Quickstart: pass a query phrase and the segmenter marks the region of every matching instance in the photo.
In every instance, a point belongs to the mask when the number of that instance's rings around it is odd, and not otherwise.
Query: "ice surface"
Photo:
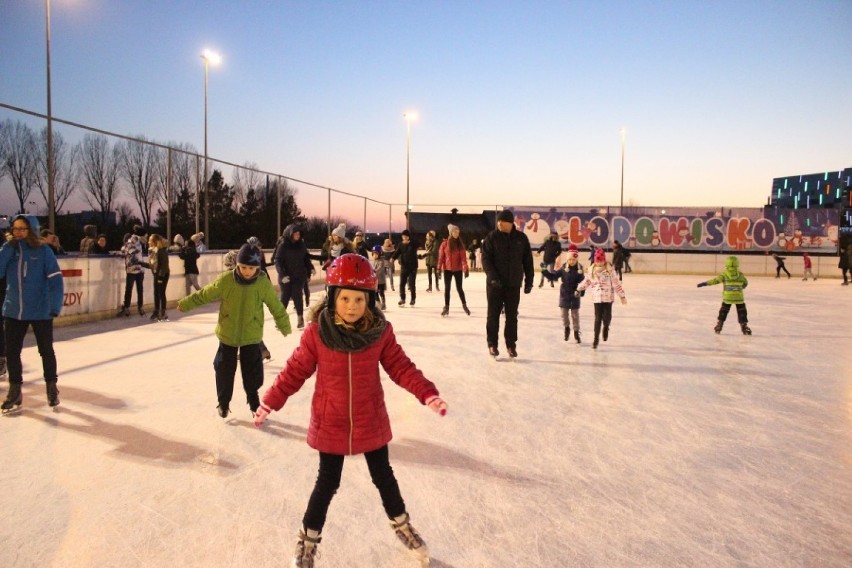
[[[733,310],[722,335],[713,334],[722,289],[694,287],[702,277],[627,275],[628,305],[615,304],[611,338],[596,351],[591,348],[593,309],[587,298],[581,310],[583,345],[563,341],[556,290],[546,286],[522,297],[518,361],[491,360],[486,351],[484,277],[477,272],[464,282],[472,317],[465,316],[454,292],[449,317],[441,318],[442,294],[426,293],[422,274],[416,308],[397,308],[397,294],[388,293],[388,316],[408,354],[438,386],[450,409],[441,419],[387,380],[386,394],[395,435],[390,454],[413,523],[427,541],[436,567],[573,566],[849,566],[852,562],[852,360],[851,289],[834,280],[753,278],[746,294],[753,336],[741,336]],[[25,352],[24,410],[0,419],[0,565],[76,567],[283,566],[289,559],[316,473],[317,454],[305,444],[312,381],[260,430],[251,427],[238,377],[231,425],[218,419],[212,366],[216,307],[182,315],[171,309],[171,322],[158,324],[137,316],[55,330],[62,404],[55,413],[47,407],[38,356],[30,334]],[[323,567],[390,567],[419,565],[404,553],[388,525],[362,457],[347,458],[341,488],[331,506],[320,549]],[[264,367],[268,386],[298,341],[299,332],[282,339],[268,318],[266,341],[275,358]]]

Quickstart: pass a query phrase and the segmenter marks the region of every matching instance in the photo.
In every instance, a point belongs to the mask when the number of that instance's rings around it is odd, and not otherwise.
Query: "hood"
[[[95,238],[97,234],[97,227],[94,225],[88,224],[90,225],[85,225],[83,228],[83,232],[86,237],[88,237]]]
[[[291,242],[292,235],[294,232],[298,232],[302,233],[303,232],[301,228],[298,224],[289,224],[284,230],[282,234],[283,239],[288,242]]]
[[[40,224],[37,217],[35,215],[27,214],[19,214],[14,217],[12,221],[14,223],[15,220],[21,219],[25,221],[29,226],[32,233],[38,236],[40,232]]]
[[[728,276],[733,276],[739,273],[739,261],[737,257],[733,256],[728,256],[725,262],[725,271]]]

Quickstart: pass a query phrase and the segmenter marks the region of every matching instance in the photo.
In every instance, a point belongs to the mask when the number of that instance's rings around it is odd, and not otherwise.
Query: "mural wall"
[[[579,247],[597,246],[610,247],[613,241],[617,240],[629,249],[740,251],[802,251],[834,253],[837,249],[839,210],[826,208],[790,209],[769,206],[762,208],[745,208],[710,210],[699,208],[554,208],[545,208],[505,205],[504,208],[514,212],[516,228],[526,234],[534,247],[539,246],[553,230],[558,234],[563,246],[574,244]]]

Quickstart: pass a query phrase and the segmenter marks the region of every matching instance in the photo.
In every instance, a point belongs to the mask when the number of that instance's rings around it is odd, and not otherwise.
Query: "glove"
[[[285,276],[281,278],[281,285],[286,284],[290,282],[290,278],[289,276]]]
[[[448,408],[447,404],[438,396],[433,395],[426,400],[426,405],[432,410],[442,416],[446,415]]]
[[[625,298],[621,298],[621,303],[622,305],[626,305],[627,301],[627,299]]]
[[[469,277],[469,272],[470,271],[466,270],[464,272],[464,277],[467,278]]]
[[[55,318],[59,316],[59,314],[57,313],[51,312],[50,315],[51,318]]]
[[[533,286],[531,284],[527,284],[524,288],[524,293],[526,294],[530,294],[532,290]]]
[[[261,404],[255,413],[253,421],[255,427],[259,429],[271,412],[270,408],[263,404]]]
[[[575,298],[580,298],[581,296],[581,292],[579,291],[575,291],[573,294]]]
[[[544,269],[545,267],[546,269],[547,264],[545,262],[541,262],[540,264],[540,268]]]
[[[707,282],[700,282],[702,283],[698,283],[697,286],[698,288],[707,286]]]

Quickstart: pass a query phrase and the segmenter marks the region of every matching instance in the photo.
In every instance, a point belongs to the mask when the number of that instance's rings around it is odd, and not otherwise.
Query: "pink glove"
[[[270,408],[262,404],[258,408],[255,414],[253,422],[256,428],[260,428],[264,422],[271,412]]]
[[[426,400],[426,405],[432,410],[442,416],[446,415],[448,408],[447,404],[438,396],[433,395]]]

